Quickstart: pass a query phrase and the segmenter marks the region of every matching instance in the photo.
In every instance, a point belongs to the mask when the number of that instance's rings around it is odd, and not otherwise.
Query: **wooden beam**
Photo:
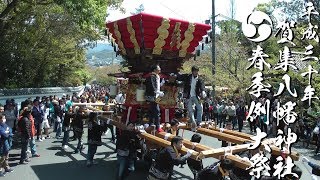
[[[107,104],[101,103],[73,103],[72,106],[104,106]]]
[[[238,144],[242,144],[249,141],[250,140],[246,139],[240,137],[234,136],[227,134],[226,134],[223,132],[219,132],[204,128],[199,128],[198,127],[197,132],[203,134],[220,139],[221,140]],[[252,141],[251,139],[250,143]]]
[[[242,138],[252,140],[249,138],[253,136],[242,132],[235,131],[226,129],[222,129],[214,126],[209,126],[209,129],[219,132],[223,131],[224,133],[235,136],[240,137]]]
[[[228,130],[229,132],[229,134],[225,134],[225,130],[222,132],[219,131],[219,132],[209,129],[203,128],[199,128],[198,127],[197,132],[203,134],[220,139],[226,141],[238,144],[243,144],[244,142],[248,142],[252,143],[254,142],[253,140],[240,137],[234,135],[230,135],[230,131],[232,130]],[[281,150],[277,147],[273,145],[269,145],[272,151],[272,154],[275,155],[281,155]],[[299,153],[295,152],[291,152],[291,154],[285,153],[285,154],[290,156],[293,160],[298,161],[300,156]],[[265,139],[261,144],[260,149],[262,150],[264,149],[264,145],[263,144],[267,145],[268,139]],[[186,126],[179,126],[179,128],[190,130],[191,130],[191,128]]]
[[[200,144],[196,144],[196,145],[194,143],[188,140],[184,139],[183,142],[184,146],[190,149],[193,149],[194,148],[194,150],[199,152],[201,151],[210,150],[213,148]],[[156,136],[162,138],[162,139],[167,138],[168,141],[171,141],[175,136],[171,134],[169,134],[171,135],[166,137],[166,135],[169,133],[161,132],[159,133],[155,133]],[[193,146],[195,145],[195,146],[195,147]]]
[[[153,142],[163,147],[167,147],[171,145],[171,142],[168,141],[161,138],[148,133],[141,133],[140,136],[142,138],[147,139],[145,140]],[[196,151],[194,151],[191,156],[192,159],[196,159],[196,160],[200,158],[200,153]],[[188,149],[184,147],[182,147],[180,151],[182,154],[186,154],[189,149]]]
[[[248,146],[249,148],[250,144],[243,144],[241,145],[232,146],[228,147],[224,147],[215,149],[211,149],[204,151],[202,151],[202,154],[206,157],[218,157],[223,156],[228,153],[237,153],[242,152],[248,150]]]

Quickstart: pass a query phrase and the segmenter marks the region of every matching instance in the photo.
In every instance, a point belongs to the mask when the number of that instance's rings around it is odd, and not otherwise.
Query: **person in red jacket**
[[[21,151],[21,155],[20,164],[25,164],[29,162],[30,161],[27,154],[28,144],[30,145],[31,153],[32,153],[32,157],[41,157],[39,156],[41,155],[37,154],[34,136],[35,136],[36,132],[35,131],[34,120],[31,114],[32,110],[32,106],[30,105],[29,105],[23,109],[22,115],[19,119],[18,126],[21,133],[21,142],[22,146]]]

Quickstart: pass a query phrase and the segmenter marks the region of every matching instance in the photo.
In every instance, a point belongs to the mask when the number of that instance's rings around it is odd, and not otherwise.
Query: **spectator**
[[[238,107],[236,112],[237,116],[238,124],[239,128],[239,132],[241,132],[243,127],[243,123],[246,118],[246,109],[245,104],[244,102],[240,102],[240,106]]]
[[[32,116],[33,116],[36,129],[37,139],[37,141],[41,141],[43,140],[41,130],[42,132],[42,124],[44,117],[44,113],[40,106],[40,103],[38,99],[35,99],[33,102]]]
[[[30,144],[31,152],[33,157],[39,157],[41,156],[37,154],[36,149],[34,137],[35,133],[34,121],[32,116],[31,114],[32,110],[32,106],[30,105],[29,105],[23,110],[22,115],[23,116],[19,119],[18,126],[21,132],[21,142],[22,146],[21,149],[21,153],[20,164],[25,164],[29,162],[31,162],[30,161],[27,154],[28,144]]]
[[[5,107],[3,108],[5,109],[4,112],[3,112],[6,118],[6,124],[12,129],[14,129],[17,118],[16,112],[15,111],[15,107],[13,103],[12,103],[10,99],[9,102],[7,99],[7,103]]]
[[[229,122],[233,123],[232,124],[232,130],[236,128],[237,121],[236,118],[236,108],[233,102],[231,101],[230,101],[228,106],[226,106],[226,108],[227,114],[229,118]]]
[[[55,120],[56,133],[56,137],[58,140],[61,136],[62,130],[62,122],[63,110],[60,105],[61,105],[61,100],[59,105],[58,102],[59,101],[54,101],[54,114],[53,116]]]
[[[12,139],[13,133],[12,135],[12,130],[6,123],[6,118],[4,114],[0,113],[0,137],[1,135],[0,142],[0,156],[1,154],[0,169],[1,171],[0,176],[4,176],[4,173],[2,173],[2,168],[4,168],[4,171],[7,172],[11,172],[14,170],[12,169],[11,169],[8,162],[9,160],[9,152],[11,148],[12,144]]]
[[[43,104],[41,108],[43,109],[44,115],[42,124],[42,128],[40,128],[45,130],[46,139],[50,139],[51,138],[49,134],[50,125],[49,122],[49,117],[50,111],[49,104],[45,104],[47,103]]]

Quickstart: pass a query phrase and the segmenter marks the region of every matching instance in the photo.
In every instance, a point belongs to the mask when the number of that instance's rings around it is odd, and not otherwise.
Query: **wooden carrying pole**
[[[107,104],[101,103],[73,103],[72,106],[104,106]]]
[[[190,149],[194,149],[196,151],[200,152],[199,158],[207,158],[212,157],[218,159],[226,154],[226,151],[231,151],[234,153],[243,152],[241,151],[246,151],[250,144],[239,145],[235,146],[221,148],[215,149],[212,148],[201,144],[194,144],[193,142],[184,139],[183,142],[184,146]],[[236,155],[229,154],[224,157],[231,160],[235,163],[237,167],[244,169],[250,167],[250,162],[248,162],[235,156]],[[159,132],[161,133],[155,133],[155,135],[161,138],[167,139],[169,142],[175,136],[164,132]]]
[[[197,131],[199,133],[213,137],[229,142],[238,144],[242,144],[245,142],[246,142],[254,143],[255,142],[251,139],[240,137],[237,136],[239,135],[231,135],[231,130],[223,130],[222,132],[205,128],[198,128]],[[300,156],[299,153],[295,152],[291,152],[291,154],[286,153],[288,152],[283,152],[277,147],[273,145],[269,145],[272,151],[272,154],[278,156],[284,153],[292,158],[293,160],[298,161]],[[260,147],[261,149],[265,149],[265,146],[263,145],[268,145],[268,140],[263,140]],[[179,128],[184,129],[191,130],[191,128],[186,125],[182,125],[184,126],[179,126]],[[236,134],[238,133],[233,133]],[[243,134],[245,133],[240,133]]]

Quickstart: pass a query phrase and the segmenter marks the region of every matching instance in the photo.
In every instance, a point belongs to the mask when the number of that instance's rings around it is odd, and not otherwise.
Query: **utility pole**
[[[214,78],[215,74],[215,68],[216,58],[215,53],[216,55],[215,42],[216,38],[215,37],[215,0],[212,0],[212,32],[211,36],[212,34],[212,40],[211,38],[212,42],[212,75]],[[214,100],[215,96],[215,81],[212,85],[213,90],[212,91],[212,97]]]

